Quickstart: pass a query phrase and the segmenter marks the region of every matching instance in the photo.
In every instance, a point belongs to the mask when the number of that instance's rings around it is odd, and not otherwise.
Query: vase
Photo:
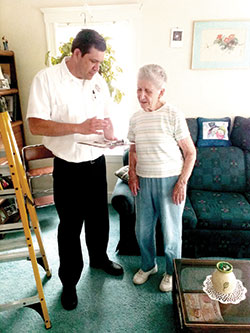
[[[212,275],[212,281],[213,287],[217,292],[225,294],[232,293],[234,290],[236,286],[237,281],[234,273],[233,272],[233,265],[227,262],[219,262],[216,264],[216,268]]]

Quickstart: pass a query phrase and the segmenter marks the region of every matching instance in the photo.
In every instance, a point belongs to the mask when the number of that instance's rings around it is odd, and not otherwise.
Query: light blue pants
[[[172,200],[172,195],[173,189],[178,179],[178,175],[173,177],[161,178],[145,178],[139,177],[140,189],[136,197],[136,236],[140,249],[142,260],[141,270],[146,271],[150,271],[156,264],[156,248],[155,231],[158,218],[160,219],[163,237],[164,247],[164,252],[166,260],[166,274],[173,275],[173,258],[181,258],[182,236],[182,217],[185,201],[185,200],[179,205],[174,204]]]

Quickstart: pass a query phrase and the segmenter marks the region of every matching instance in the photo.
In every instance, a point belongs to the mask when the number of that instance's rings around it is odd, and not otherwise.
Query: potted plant
[[[120,89],[114,86],[114,81],[116,81],[119,74],[123,72],[121,67],[115,65],[116,61],[115,56],[114,58],[115,52],[109,43],[108,44],[109,37],[104,37],[106,42],[107,46],[104,57],[104,61],[101,63],[99,72],[103,77],[107,83],[111,96],[116,103],[120,103],[124,94]],[[72,36],[67,43],[62,44],[59,48],[61,55],[56,57],[50,56],[50,51],[47,52],[46,57],[46,62],[45,60],[46,66],[50,64],[55,65],[61,62],[65,56],[71,56],[71,48],[73,40]]]

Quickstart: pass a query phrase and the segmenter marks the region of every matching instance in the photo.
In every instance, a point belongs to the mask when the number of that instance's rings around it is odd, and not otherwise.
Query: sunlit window
[[[115,133],[118,138],[126,138],[127,134],[129,118],[137,108],[136,91],[136,58],[137,60],[136,47],[137,43],[136,38],[136,28],[135,19],[136,15],[135,11],[136,7],[124,6],[122,9],[116,8],[120,6],[103,6],[101,10],[97,11],[98,7],[96,7],[90,23],[85,21],[81,12],[81,7],[78,11],[74,8],[65,10],[56,8],[42,9],[45,17],[46,28],[49,49],[52,55],[59,55],[59,46],[64,43],[69,41],[70,37],[75,37],[78,32],[84,28],[90,28],[96,30],[105,37],[110,37],[109,43],[115,52],[116,65],[122,68],[123,72],[119,76],[115,84],[124,94],[121,103],[112,103],[111,117],[115,128]]]
[[[127,134],[129,116],[134,112],[134,105],[133,101],[135,97],[135,63],[134,65],[135,51],[133,48],[133,31],[128,21],[122,21],[120,22],[106,22],[98,24],[87,24],[86,26],[73,24],[57,24],[55,27],[55,31],[56,49],[58,50],[60,45],[68,41],[71,37],[75,37],[80,30],[84,28],[90,28],[96,30],[105,37],[109,37],[109,43],[115,52],[114,56],[116,60],[116,65],[122,68],[123,72],[118,75],[117,81],[113,84],[124,93],[122,100],[119,104],[115,103],[112,103],[111,117],[113,121],[116,134],[120,138],[125,138]]]

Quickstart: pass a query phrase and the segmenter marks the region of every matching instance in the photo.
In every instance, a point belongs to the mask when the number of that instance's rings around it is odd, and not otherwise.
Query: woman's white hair
[[[158,89],[160,89],[165,88],[167,80],[167,76],[165,71],[161,66],[154,64],[150,64],[144,66],[139,69],[138,78],[138,80],[148,80],[153,83],[154,86]]]

